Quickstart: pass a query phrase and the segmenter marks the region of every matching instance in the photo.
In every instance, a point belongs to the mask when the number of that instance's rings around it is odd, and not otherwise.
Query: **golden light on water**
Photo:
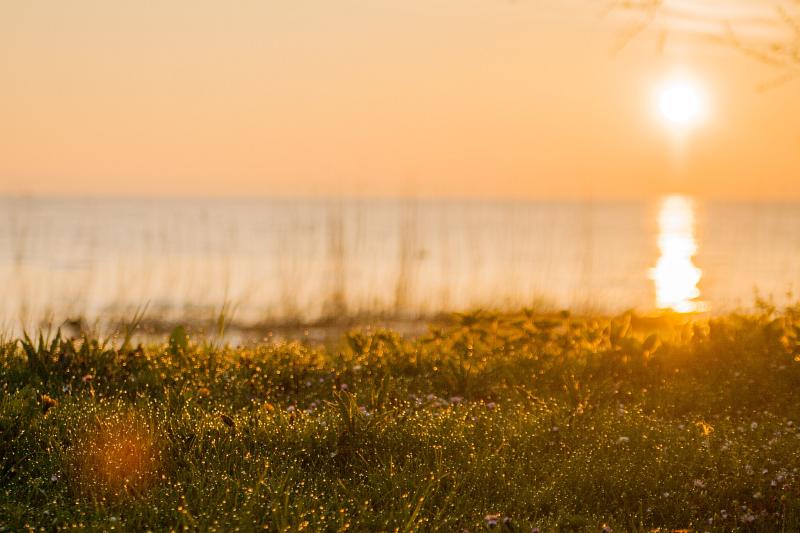
[[[669,196],[664,199],[661,205],[658,221],[659,229],[658,244],[660,256],[656,265],[651,271],[651,277],[654,281],[656,293],[656,304],[659,309],[667,309],[682,313],[700,312],[706,309],[706,305],[696,299],[701,295],[698,285],[703,273],[692,261],[697,251],[697,242],[695,238],[695,212],[692,200],[683,196]]]

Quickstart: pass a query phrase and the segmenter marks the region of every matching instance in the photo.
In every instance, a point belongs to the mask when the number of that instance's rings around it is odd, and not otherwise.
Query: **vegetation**
[[[742,9],[742,5],[735,2],[721,3],[716,10],[710,10],[687,4],[683,6],[670,5],[664,0],[616,0],[611,4],[615,9],[641,14],[642,18],[634,23],[622,37],[622,47],[649,26],[654,25],[659,29],[658,47],[663,49],[670,33],[682,33],[677,28],[684,26],[683,32],[706,38],[710,42],[725,45],[755,60],[778,69],[783,74],[771,82],[761,86],[764,90],[780,84],[796,80],[800,73],[800,1],[785,1],[767,2],[760,6],[754,1],[750,10]],[[753,12],[752,8],[760,8],[760,16],[759,11]]]
[[[315,346],[294,342],[237,347],[192,340],[179,327],[162,346],[132,346],[130,334],[118,340],[47,338],[3,342],[0,351],[0,525],[3,530],[80,528],[106,530],[295,530],[360,531],[459,530],[624,531],[797,531],[800,527],[800,408],[800,306],[779,310],[763,305],[757,313],[710,319],[620,317],[606,318],[523,312],[515,314],[474,313],[454,316],[415,340],[385,330],[350,332],[338,344]]]

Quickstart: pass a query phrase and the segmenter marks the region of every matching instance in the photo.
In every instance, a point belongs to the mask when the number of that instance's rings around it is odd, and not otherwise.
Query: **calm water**
[[[722,311],[751,304],[756,290],[781,302],[800,281],[800,204],[699,203],[681,196],[640,203],[594,203],[365,200],[0,199],[0,325],[8,329],[46,317],[56,320],[79,315],[91,317],[129,315],[136,308],[148,303],[149,314],[172,318],[210,318],[226,301],[236,306],[235,318],[242,322],[291,319],[312,320],[329,314],[381,313],[412,317],[440,311],[476,307],[512,307],[537,303],[604,310],[672,308],[681,311]]]

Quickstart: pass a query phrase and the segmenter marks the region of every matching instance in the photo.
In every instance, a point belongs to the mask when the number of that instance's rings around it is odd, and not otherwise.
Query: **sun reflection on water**
[[[659,228],[658,244],[660,256],[656,265],[650,272],[650,277],[654,280],[656,293],[656,304],[658,308],[671,310],[681,313],[701,312],[706,310],[706,304],[696,299],[701,295],[698,285],[703,273],[692,261],[697,251],[697,243],[694,232],[695,226],[695,215],[694,204],[690,198],[678,195],[666,197],[662,202],[658,218]]]

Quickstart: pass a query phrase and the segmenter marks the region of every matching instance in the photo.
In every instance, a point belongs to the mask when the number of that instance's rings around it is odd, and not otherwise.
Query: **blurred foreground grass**
[[[599,531],[604,527],[619,531],[800,531],[800,306],[779,310],[763,305],[756,313],[710,319],[618,317],[608,318],[533,313],[456,315],[419,338],[407,339],[389,330],[350,332],[339,343],[315,347],[295,342],[238,348],[191,340],[178,328],[163,346],[132,346],[128,340],[42,338],[3,342],[0,348],[0,529],[196,530],[475,531],[494,526],[498,530]]]

